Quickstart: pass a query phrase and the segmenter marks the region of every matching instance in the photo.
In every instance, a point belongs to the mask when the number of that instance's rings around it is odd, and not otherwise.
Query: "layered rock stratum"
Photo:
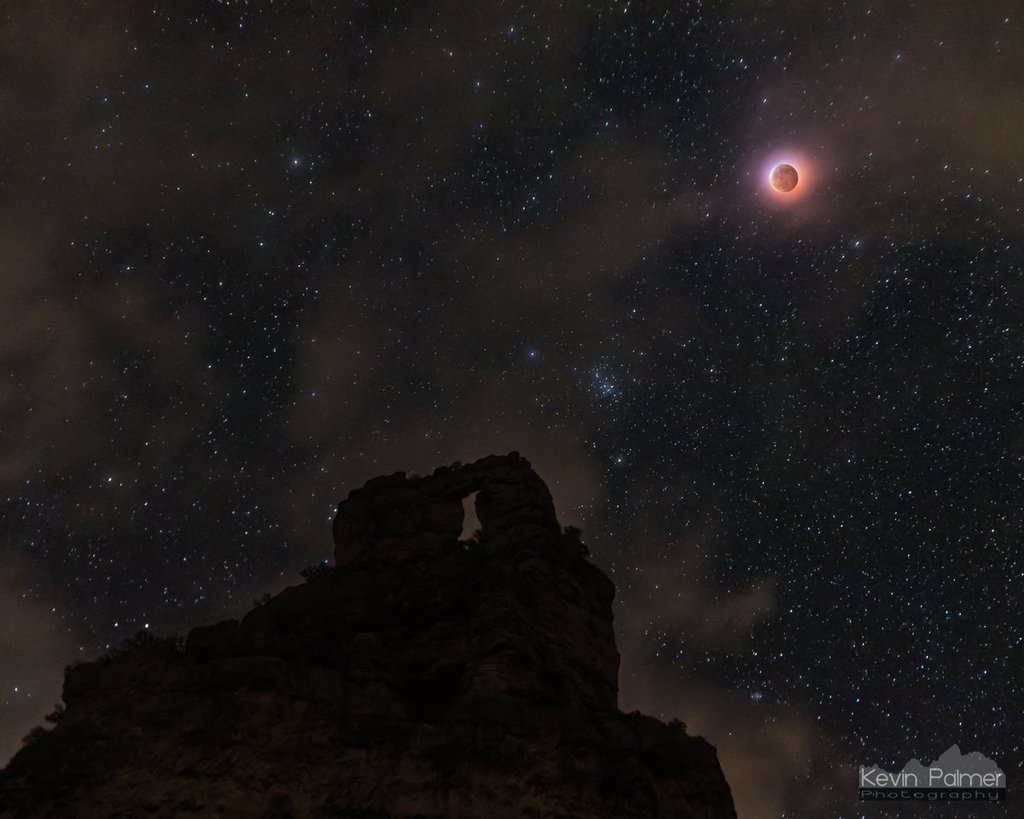
[[[63,693],[66,709],[52,730],[37,733],[0,774],[0,817],[233,817],[239,819],[366,817],[398,819],[593,819],[633,817],[736,819],[731,796],[712,746],[677,724],[616,710],[618,656],[612,631],[613,584],[587,558],[577,531],[560,528],[549,491],[527,461],[515,453],[441,468],[428,477],[387,476],[371,480],[339,505],[334,524],[335,566],[308,573],[306,583],[286,589],[241,618],[191,630],[186,639],[140,639],[100,660],[67,669]],[[460,541],[467,497],[473,497],[481,528],[475,537]]]

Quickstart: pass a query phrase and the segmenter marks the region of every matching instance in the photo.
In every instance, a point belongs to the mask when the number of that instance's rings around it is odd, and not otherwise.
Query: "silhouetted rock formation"
[[[641,817],[735,819],[731,797],[712,746],[676,725],[616,710],[618,656],[612,632],[613,585],[585,556],[577,534],[561,532],[547,488],[525,460],[514,453],[438,470],[428,478],[385,477],[370,481],[340,504],[334,526],[337,569],[311,573],[305,584],[287,589],[243,617],[190,631],[183,647],[172,640],[146,640],[114,657],[68,669],[63,692],[67,710],[53,730],[26,746],[0,775],[0,817],[338,817],[489,819]],[[478,539],[461,542],[464,498],[474,493],[482,531]]]

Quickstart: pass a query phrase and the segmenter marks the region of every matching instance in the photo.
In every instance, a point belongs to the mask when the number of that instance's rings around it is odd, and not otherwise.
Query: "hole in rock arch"
[[[482,527],[477,514],[476,505],[477,492],[474,492],[462,499],[464,517],[463,518],[463,528],[460,536],[460,540],[466,540],[472,538]]]

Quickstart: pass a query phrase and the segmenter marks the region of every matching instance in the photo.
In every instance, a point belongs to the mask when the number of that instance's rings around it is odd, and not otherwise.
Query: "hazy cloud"
[[[44,715],[53,710],[54,704],[60,701],[63,668],[75,657],[74,643],[66,623],[66,614],[40,596],[37,584],[28,569],[26,560],[10,550],[0,551],[0,563],[4,568],[0,576],[0,700],[4,707],[4,719],[0,721],[0,766],[21,747],[21,740],[34,726],[42,724]]]

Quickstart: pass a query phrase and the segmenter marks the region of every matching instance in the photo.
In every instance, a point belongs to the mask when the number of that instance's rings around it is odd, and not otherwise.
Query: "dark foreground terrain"
[[[336,567],[310,572],[305,583],[285,590],[237,620],[194,629],[185,640],[140,639],[101,660],[68,669],[64,689],[65,712],[51,731],[38,734],[0,774],[0,817],[297,817],[362,817],[482,819],[654,817],[734,819],[733,803],[712,745],[686,734],[682,726],[616,710],[618,656],[612,630],[613,585],[587,558],[577,533],[560,529],[547,488],[525,460],[514,454],[439,469],[430,477],[387,476],[370,481],[340,505],[334,527]],[[482,532],[463,542],[463,499],[474,495]]]

